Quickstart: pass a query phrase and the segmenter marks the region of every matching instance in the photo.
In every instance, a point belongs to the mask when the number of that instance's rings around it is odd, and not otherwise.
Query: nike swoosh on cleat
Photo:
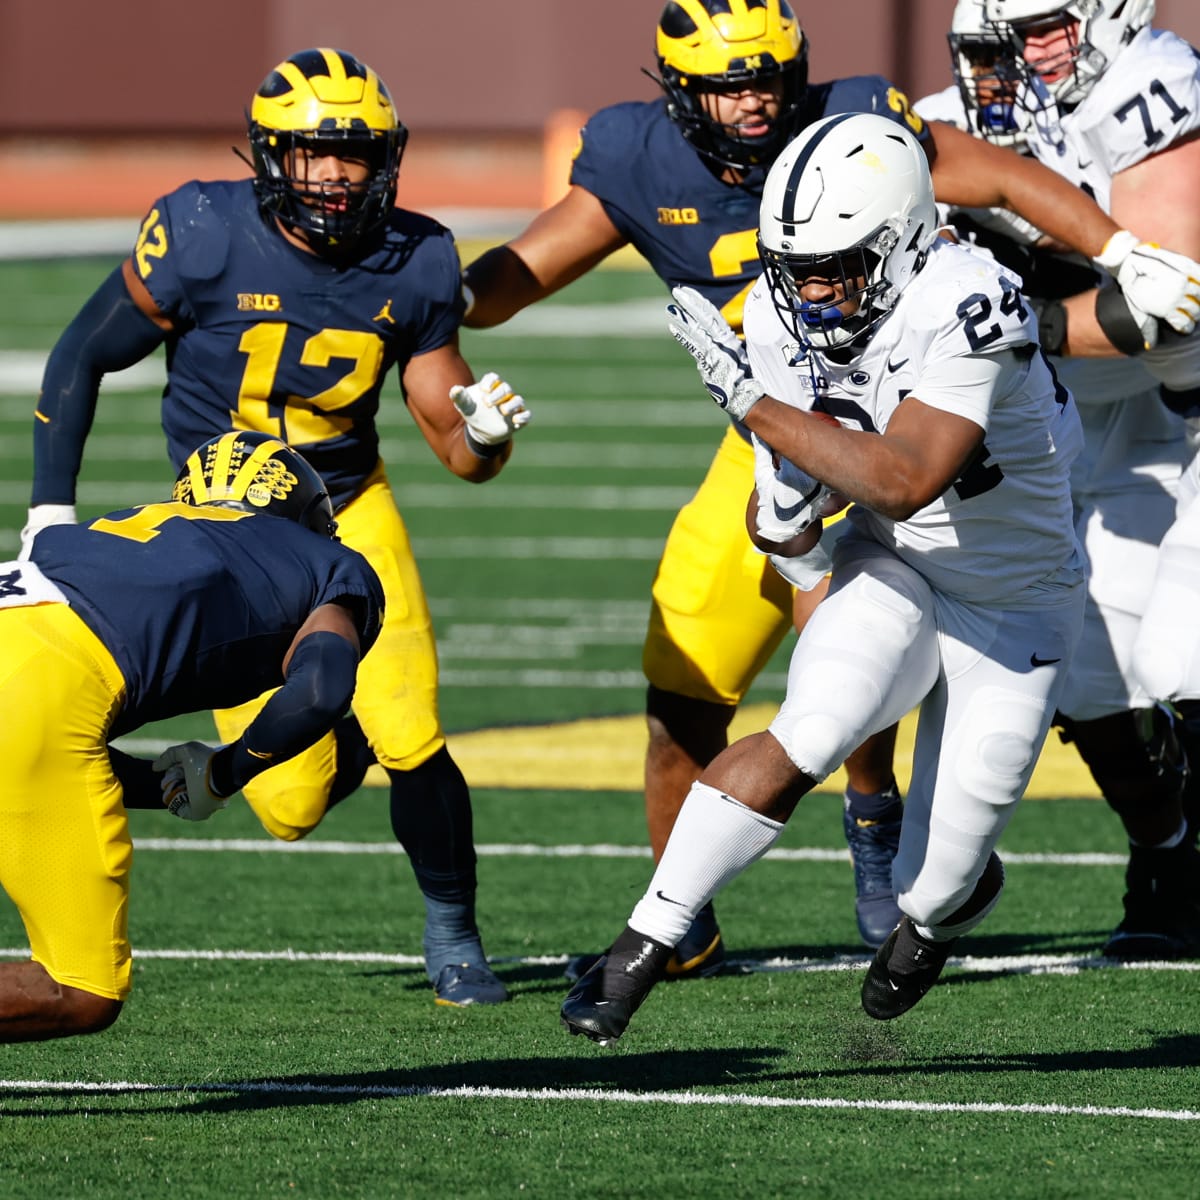
[[[682,907],[686,907],[685,903],[666,896],[660,888],[655,894],[660,900],[673,905]]]
[[[888,982],[890,989],[894,992],[899,992],[900,990],[899,986],[889,977]]]
[[[1037,667],[1055,664],[1061,662],[1061,658],[1039,658],[1035,653],[1030,656],[1030,663],[1032,667]]]

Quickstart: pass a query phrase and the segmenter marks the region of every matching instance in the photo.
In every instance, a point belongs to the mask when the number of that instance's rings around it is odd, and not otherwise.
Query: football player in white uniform
[[[1071,473],[1077,530],[1089,556],[1090,580],[1085,624],[1055,719],[1065,740],[1073,740],[1108,802],[1121,818],[1131,845],[1123,918],[1105,945],[1105,954],[1129,959],[1172,958],[1200,953],[1200,861],[1182,809],[1186,768],[1173,713],[1155,700],[1177,699],[1180,647],[1196,642],[1191,603],[1181,601],[1178,581],[1152,591],[1161,543],[1174,518],[1181,471],[1191,457],[1184,415],[1200,414],[1200,339],[1171,337],[1152,327],[1147,339],[1139,315],[1076,260],[1042,250],[1039,232],[998,211],[955,221],[1021,274],[1039,312],[1042,344],[1079,404],[1086,444]],[[953,120],[946,107],[957,104],[959,124],[992,142],[1023,145],[1049,167],[1091,193],[1118,223],[1191,254],[1200,249],[1200,222],[1187,198],[1200,182],[1200,93],[1200,64],[1190,46],[1168,32],[1149,29],[1153,2],[1051,5],[1033,0],[960,0],[952,22],[951,49],[958,88],[919,105],[927,116]],[[1170,539],[1200,549],[1200,537],[1180,525]]]
[[[940,238],[927,161],[911,133],[873,114],[845,114],[815,123],[791,143],[769,171],[760,212],[759,249],[765,271],[745,304],[746,355],[718,312],[690,289],[676,288],[668,325],[696,360],[709,392],[779,459],[779,472],[758,476],[771,495],[752,497],[746,516],[758,543],[776,544],[817,580],[828,563],[818,514],[828,511],[831,488],[854,507],[824,534],[833,542],[830,590],[796,641],[784,703],[768,730],[742,739],[717,757],[690,791],[654,877],[607,956],[574,987],[561,1007],[564,1026],[604,1044],[620,1036],[699,906],[773,845],[799,799],[824,779],[865,736],[921,706],[912,777],[893,876],[902,920],[877,953],[862,986],[862,1006],[875,1019],[895,1018],[916,1004],[935,982],[957,938],[975,927],[998,901],[1005,874],[994,848],[1025,788],[1052,718],[1082,623],[1085,565],[1073,524],[1068,469],[1082,442],[1078,414],[1038,348],[1036,321],[1013,276],[989,258]]]

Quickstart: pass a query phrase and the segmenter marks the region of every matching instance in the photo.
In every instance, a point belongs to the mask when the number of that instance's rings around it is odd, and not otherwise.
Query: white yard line
[[[509,1088],[462,1086],[451,1088],[414,1085],[357,1085],[260,1081],[201,1082],[180,1084],[122,1081],[0,1080],[0,1092],[44,1092],[119,1095],[136,1093],[213,1095],[220,1094],[273,1096],[296,1095],[364,1099],[403,1098],[561,1101],[699,1107],[850,1110],[911,1113],[1043,1115],[1114,1119],[1143,1119],[1188,1122],[1200,1120],[1200,1111],[1109,1106],[984,1102],[957,1103],[901,1100],[847,1099],[832,1097],[787,1097],[734,1093],[628,1091],[623,1089],[577,1088]]]
[[[134,840],[138,850],[216,852],[229,851],[298,854],[363,855],[404,855],[404,849],[396,842],[359,842],[310,840],[287,842],[264,838],[139,838]],[[476,854],[486,857],[588,858],[650,858],[650,848],[643,846],[599,843],[545,845],[525,843],[478,844]],[[1030,853],[1008,852],[1003,855],[1005,865],[1095,866],[1125,866],[1127,856],[1111,853]],[[845,848],[772,849],[765,856],[767,860],[798,862],[846,862],[850,856]],[[164,748],[167,743],[143,743],[130,739],[119,743],[132,753],[145,753]]]

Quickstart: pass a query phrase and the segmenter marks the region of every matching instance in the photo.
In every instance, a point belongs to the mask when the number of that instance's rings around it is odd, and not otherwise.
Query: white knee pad
[[[798,770],[819,781],[836,769],[867,736],[894,723],[917,705],[935,681],[939,667],[935,630],[928,584],[906,565],[888,556],[848,566],[842,579],[835,573],[832,591],[815,611],[798,642],[789,669],[788,694],[770,729]]]
[[[893,869],[898,905],[918,926],[938,931],[938,937],[952,936],[944,922],[970,900],[993,849],[1024,791],[1043,740],[1049,717],[1040,699],[997,686],[982,687],[971,696],[953,733],[952,743],[944,747],[932,810],[925,816],[920,807],[920,798],[910,795],[900,847]],[[974,917],[964,928],[974,927],[985,913]]]
[[[957,748],[952,765],[954,786],[959,800],[952,808],[956,821],[961,813],[964,827],[973,833],[991,833],[995,828],[998,810],[1011,810],[1023,794],[1044,739],[1050,717],[1041,698],[999,687],[983,687],[971,697],[954,740]]]

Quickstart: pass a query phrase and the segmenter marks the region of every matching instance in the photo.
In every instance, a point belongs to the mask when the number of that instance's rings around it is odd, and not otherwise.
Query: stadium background
[[[640,70],[651,66],[659,0],[607,0],[602,5],[569,0],[458,0],[453,5],[367,0],[331,5],[325,0],[209,0],[201,7],[130,0],[42,2],[38,0],[3,0],[0,12],[0,218],[139,216],[150,198],[188,179],[245,174],[229,147],[243,144],[243,113],[255,85],[277,61],[308,45],[336,45],[358,54],[386,79],[412,136],[401,176],[400,202],[416,208],[532,210],[561,190],[579,116],[617,100],[653,97],[657,88]],[[811,44],[811,75],[816,80],[858,73],[883,73],[916,98],[950,82],[946,40],[954,0],[868,0],[847,6],[794,1]],[[1200,44],[1200,6],[1192,0],[1158,0],[1156,23]]]

